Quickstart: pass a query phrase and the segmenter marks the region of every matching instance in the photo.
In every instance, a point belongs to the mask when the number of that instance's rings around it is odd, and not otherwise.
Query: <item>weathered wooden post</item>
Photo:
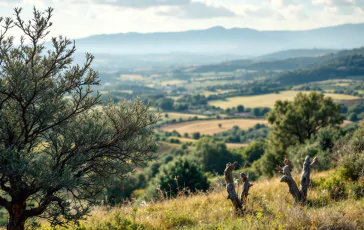
[[[239,200],[239,198],[237,192],[236,192],[234,183],[232,171],[233,171],[238,163],[236,162],[235,161],[232,165],[230,162],[226,164],[226,168],[224,172],[226,187],[228,194],[227,199],[231,200],[237,214],[242,214],[243,212],[243,207],[242,209],[243,204],[246,204],[246,200],[249,193],[249,188],[254,185],[250,183],[245,173],[242,172],[240,175],[243,182],[243,187],[241,195]]]
[[[307,198],[307,193],[308,185],[309,187],[311,181],[310,178],[310,171],[311,167],[312,167],[318,163],[318,159],[315,157],[312,162],[309,156],[306,156],[303,166],[303,170],[301,176],[300,190],[298,187],[296,183],[293,179],[290,172],[291,168],[291,162],[286,155],[284,161],[285,166],[282,169],[281,167],[277,165],[276,168],[277,171],[283,174],[283,177],[281,177],[280,182],[286,182],[289,188],[289,191],[295,200],[296,203],[300,203],[302,205],[306,204]]]

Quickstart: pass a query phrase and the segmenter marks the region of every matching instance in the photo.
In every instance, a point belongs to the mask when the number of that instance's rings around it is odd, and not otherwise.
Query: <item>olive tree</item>
[[[146,163],[150,158],[156,147],[151,126],[159,120],[159,114],[148,112],[148,105],[144,105],[141,101],[131,102],[122,101],[118,106],[110,101],[101,111],[93,109],[100,100],[100,94],[93,91],[92,86],[99,84],[98,73],[90,67],[94,57],[90,54],[86,54],[86,60],[83,66],[72,65],[76,45],[63,36],[51,39],[54,48],[46,50],[44,41],[49,32],[53,9],[49,8],[43,12],[33,9],[33,19],[26,22],[21,19],[21,8],[15,8],[14,18],[0,18],[0,41],[0,197],[0,203],[9,213],[8,229],[24,229],[26,220],[33,217],[46,218],[53,225],[60,225],[72,221],[76,222],[87,214],[96,197],[114,176],[123,177],[137,166]],[[14,37],[8,36],[8,32],[13,28],[19,28],[23,34],[18,45],[14,45]]]

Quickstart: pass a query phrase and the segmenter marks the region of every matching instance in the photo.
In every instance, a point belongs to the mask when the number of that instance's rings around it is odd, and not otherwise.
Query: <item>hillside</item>
[[[314,57],[321,56],[332,53],[338,52],[338,50],[328,49],[318,49],[314,48],[316,49],[299,49],[285,50],[264,55],[258,57],[253,60],[262,61],[269,61],[280,60],[284,60],[292,58],[307,57]]]
[[[196,72],[208,72],[212,71],[219,72],[224,72],[235,71],[244,69],[244,70],[267,71],[285,71],[308,68],[320,67],[325,65],[327,66],[334,67],[332,66],[340,67],[349,63],[353,56],[356,61],[364,54],[364,48],[355,48],[357,49],[344,50],[337,52],[332,52],[321,55],[315,55],[307,56],[310,51],[306,50],[289,51],[284,51],[268,55],[268,59],[271,57],[276,57],[277,60],[267,60],[266,56],[260,59],[250,59],[238,60],[223,62],[218,64],[204,65],[196,67],[193,71]],[[294,55],[299,56],[280,60],[278,59],[284,55]],[[359,66],[358,62],[356,65]]]
[[[106,206],[96,208],[88,219],[81,224],[82,228],[70,227],[69,229],[191,229],[289,229],[359,229],[364,226],[362,215],[364,211],[364,199],[353,199],[333,201],[330,204],[329,192],[322,190],[316,186],[308,192],[310,203],[304,207],[294,205],[293,201],[285,184],[279,182],[279,177],[268,180],[261,180],[255,183],[251,189],[247,208],[248,212],[245,216],[239,218],[234,216],[230,200],[226,200],[226,191],[221,181],[216,181],[213,189],[206,193],[192,194],[151,202],[143,201],[137,205],[126,204],[121,207],[111,209]],[[313,173],[313,185],[332,177],[333,171]]]
[[[293,71],[286,72],[279,75],[280,76],[276,79],[280,84],[287,85],[293,85],[306,83],[310,82],[321,81],[332,79],[359,79],[363,78],[364,74],[364,56],[355,54],[350,56],[338,57],[333,57],[333,59],[321,64],[316,64],[313,68],[300,69]]]
[[[345,49],[363,46],[364,42],[362,38],[364,35],[364,24],[348,24],[331,27],[300,31],[260,31],[252,29],[242,28],[238,28],[226,29],[222,27],[215,27],[204,30],[195,30],[180,32],[140,33],[110,34],[96,35],[76,40],[76,44],[79,52],[103,53],[123,55],[127,55],[131,54],[135,55],[157,53],[186,53],[184,52],[203,54],[229,54],[258,56],[283,50],[296,49],[311,49],[315,48],[334,49]]]

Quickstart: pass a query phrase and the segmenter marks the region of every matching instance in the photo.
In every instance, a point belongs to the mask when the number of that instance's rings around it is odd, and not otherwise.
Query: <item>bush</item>
[[[192,138],[196,140],[200,139],[201,136],[199,132],[196,132],[192,134]]]
[[[337,148],[336,153],[338,154],[339,162],[339,172],[342,178],[346,180],[358,181],[359,179],[364,177],[364,125],[362,124],[354,133],[350,139],[339,142]]]
[[[347,197],[346,187],[344,182],[341,178],[334,176],[327,180],[324,180],[321,184],[320,189],[324,191],[327,191],[331,199],[338,200],[343,199]]]
[[[241,162],[242,158],[241,155],[230,152],[227,148],[224,142],[217,141],[210,137],[202,137],[196,144],[196,149],[192,154],[198,161],[204,170],[209,172],[216,173],[223,173],[227,163],[236,161]]]
[[[243,155],[244,161],[248,163],[248,165],[261,158],[263,155],[265,151],[265,143],[261,142],[251,142],[247,147],[243,149]]]
[[[349,120],[353,122],[355,122],[359,120],[359,119],[356,113],[350,113],[347,118]]]
[[[149,188],[149,194],[156,196],[157,190],[155,186],[158,186],[160,190],[164,192],[165,195],[170,196],[174,196],[183,190],[188,188],[191,192],[195,192],[197,190],[207,190],[209,187],[209,183],[206,177],[201,169],[193,162],[185,157],[179,157],[167,164],[162,166],[159,171]]]
[[[307,142],[306,144],[300,145],[292,146],[287,149],[287,154],[292,163],[293,169],[295,171],[301,171],[304,160],[307,155],[311,157],[311,158],[316,157],[320,157],[319,160],[319,165],[314,168],[321,170],[326,170],[332,167],[329,151],[322,150],[319,142],[315,142],[313,143]]]
[[[319,147],[323,150],[332,150],[336,141],[341,137],[340,129],[338,127],[328,126],[330,127],[325,127],[321,128],[317,134],[316,139],[317,143],[318,141]]]
[[[146,177],[145,175],[141,173],[137,173],[129,178],[121,180],[119,179],[115,179],[111,185],[106,189],[106,197],[104,199],[108,204],[113,205],[119,204],[124,200],[130,199],[132,194],[135,190],[140,189],[146,187]]]

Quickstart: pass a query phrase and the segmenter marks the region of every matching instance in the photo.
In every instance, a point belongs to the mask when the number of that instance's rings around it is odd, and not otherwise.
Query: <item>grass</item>
[[[261,180],[255,183],[249,192],[247,211],[245,215],[241,217],[234,215],[231,202],[226,199],[226,190],[222,183],[217,182],[212,185],[214,189],[204,193],[181,195],[176,198],[164,199],[153,202],[143,202],[138,205],[129,203],[117,208],[99,207],[95,208],[88,219],[82,222],[80,228],[72,226],[68,229],[87,229],[93,230],[110,229],[200,229],[313,229],[363,229],[364,223],[362,216],[364,209],[364,199],[355,200],[350,199],[335,201],[330,200],[326,194],[318,189],[312,189],[308,191],[309,205],[303,207],[296,205],[288,191],[287,185],[279,182],[279,177],[268,180]],[[312,172],[312,180],[316,181],[320,178],[330,177],[333,171],[320,173]]]
[[[287,100],[292,101],[297,93],[301,91],[283,91],[278,94],[269,94],[253,96],[243,96],[227,98],[226,100],[210,101],[209,104],[218,107],[225,109],[235,107],[239,105],[243,105],[243,106],[251,108],[262,107],[266,107],[273,108],[276,100]],[[335,94],[327,93],[326,96],[330,96],[335,100],[354,100],[360,98],[354,96],[342,94]],[[305,93],[309,93],[309,91],[302,91]]]
[[[188,133],[190,134],[196,132],[200,132],[201,134],[212,135],[216,133],[223,132],[231,129],[235,126],[239,126],[242,129],[246,130],[250,128],[259,123],[262,124],[267,124],[267,120],[251,119],[228,119],[224,120],[204,120],[198,121],[200,120],[194,121],[184,122],[176,124],[165,125],[160,128],[163,131],[167,131],[171,132],[171,131],[175,130],[181,134]],[[222,124],[220,129],[219,124]]]

